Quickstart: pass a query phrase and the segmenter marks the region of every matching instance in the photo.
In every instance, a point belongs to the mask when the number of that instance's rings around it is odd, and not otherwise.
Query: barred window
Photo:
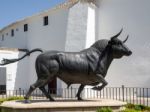
[[[28,24],[24,24],[24,32],[28,31]]]
[[[43,18],[43,22],[44,26],[48,25],[48,16],[46,16]]]
[[[11,35],[13,38],[14,34],[14,29],[12,29],[11,31]]]

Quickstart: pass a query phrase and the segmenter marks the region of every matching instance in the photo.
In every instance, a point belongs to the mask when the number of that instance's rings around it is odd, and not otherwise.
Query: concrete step
[[[47,101],[49,100],[32,100],[31,103],[26,104],[22,101],[12,101],[4,102],[1,106],[1,112],[96,112],[97,109],[103,107],[109,107],[116,111],[118,110],[126,104],[125,102],[118,101],[114,100],[102,99],[94,100],[90,99],[88,100],[81,101],[73,100],[59,100],[52,102]]]

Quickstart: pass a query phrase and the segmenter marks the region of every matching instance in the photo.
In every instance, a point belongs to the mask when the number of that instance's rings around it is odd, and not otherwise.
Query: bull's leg
[[[39,87],[39,88],[44,94],[47,98],[49,98],[50,101],[54,101],[55,100],[51,97],[50,93],[49,95],[45,88],[45,86],[41,86],[43,87]]]
[[[76,96],[78,99],[78,100],[82,100],[81,96],[80,95],[83,90],[85,86],[86,85],[82,85],[82,83],[79,88]]]
[[[101,82],[102,84],[102,85],[97,87],[93,87],[92,89],[101,91],[108,83],[107,82],[102,75],[98,74],[97,75],[98,82]]]
[[[36,69],[37,71],[38,76],[42,76],[45,80],[46,78],[46,81],[43,85],[39,86],[39,88],[44,94],[48,99],[49,97],[49,100],[53,101],[55,100],[51,97],[50,93],[49,95],[47,91],[46,91],[44,86],[49,82],[53,80],[51,79],[54,79],[55,74],[57,74],[59,66],[58,65],[57,61],[55,60],[51,60],[49,63],[49,60],[47,64],[46,62],[43,66],[41,63],[40,67],[41,65],[40,72],[38,68]],[[50,70],[47,68],[47,66],[48,66],[51,65]],[[43,73],[45,74],[41,74],[41,72]],[[51,73],[49,72],[50,71],[51,71]]]
[[[25,99],[25,103],[29,103],[30,101],[29,102],[29,97],[30,97],[32,92],[37,88],[43,86],[45,84],[45,80],[43,79],[44,80],[41,79],[39,80],[37,80],[36,83],[35,83],[32,85],[31,85],[29,90],[25,96],[24,99]]]

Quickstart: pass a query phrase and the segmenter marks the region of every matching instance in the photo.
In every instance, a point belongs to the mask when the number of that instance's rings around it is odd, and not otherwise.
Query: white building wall
[[[16,70],[15,85],[14,89],[20,89],[18,88],[25,89],[23,90],[29,89],[30,82],[29,81],[30,75],[31,75],[29,71],[29,57],[27,57],[17,63],[15,64],[17,64],[16,67],[17,65]],[[18,58],[24,55],[26,53],[24,52],[19,52],[18,54]]]
[[[66,41],[65,50],[68,51],[79,51],[85,48],[86,40],[87,25],[88,9],[88,4],[84,3],[80,3],[80,2],[78,3],[71,8],[70,8],[69,12],[68,21],[67,32]]]
[[[27,58],[23,60],[22,61],[7,65],[3,66],[0,67],[6,67],[6,89],[9,90],[18,90],[19,88],[24,89],[28,89],[29,85],[29,78]],[[6,50],[0,50],[0,60],[2,60],[4,58],[10,59],[19,58],[21,54],[22,56],[23,54],[23,52],[14,51]]]
[[[105,38],[109,38],[118,32],[119,32],[123,26],[124,30],[122,34],[119,38],[123,40],[126,36],[129,33],[130,37],[126,44],[133,52],[132,56],[128,57],[123,57],[122,59],[113,61],[112,65],[111,65],[106,78],[109,83],[109,86],[119,86],[123,85],[127,86],[131,86],[136,87],[134,86],[143,87],[150,87],[149,83],[150,81],[150,68],[149,70],[150,62],[150,30],[150,12],[149,14],[150,9],[149,4],[150,4],[150,0],[98,0],[99,2],[99,12],[97,12],[97,30],[97,34],[99,39]]]
[[[24,32],[24,24],[26,24],[26,22],[24,21],[22,22],[21,22],[17,24],[12,25],[12,26],[5,29],[0,33],[1,34],[0,38],[1,36],[0,43],[0,47],[15,48],[19,48],[26,49],[27,47],[27,36],[26,34],[28,33]],[[11,30],[13,29],[14,31],[14,35],[12,38],[11,34]],[[2,42],[2,35],[4,35],[4,39]]]
[[[95,13],[96,7],[93,7],[89,5],[88,10],[87,25],[86,40],[86,46],[84,47],[88,48],[95,42],[96,36],[95,38],[96,34],[95,36],[96,31],[95,27],[96,29],[95,17]]]

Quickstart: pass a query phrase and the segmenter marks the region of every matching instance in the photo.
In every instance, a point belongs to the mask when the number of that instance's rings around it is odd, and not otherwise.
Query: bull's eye
[[[122,45],[122,43],[120,42],[118,42],[117,45]]]

